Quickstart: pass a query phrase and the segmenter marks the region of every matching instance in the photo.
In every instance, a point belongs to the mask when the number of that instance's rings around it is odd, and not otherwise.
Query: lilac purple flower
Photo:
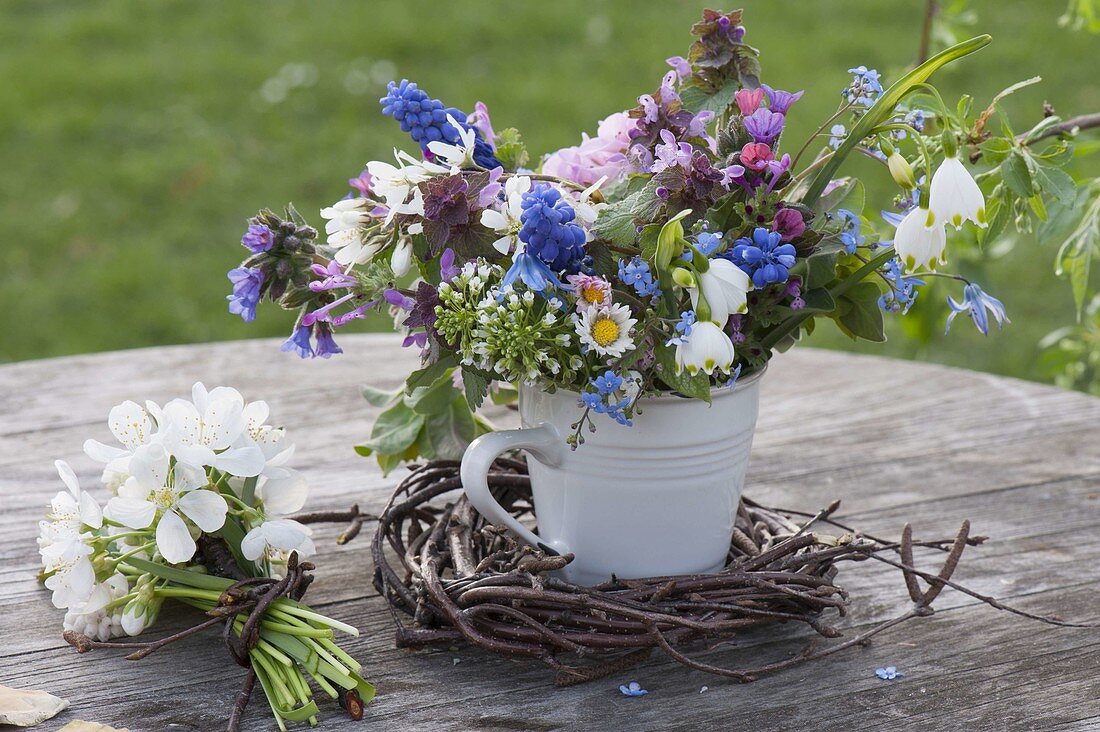
[[[796,251],[794,245],[781,243],[781,234],[758,226],[754,231],[751,239],[746,237],[738,239],[730,255],[730,259],[752,278],[754,285],[761,288],[772,283],[779,283],[787,281],[790,267],[794,267]]]
[[[232,293],[227,296],[229,313],[239,315],[246,322],[251,322],[255,319],[257,306],[261,296],[261,287],[264,281],[264,272],[259,269],[242,267],[231,270],[226,274],[232,285]]]
[[[349,179],[348,183],[351,188],[357,191],[362,196],[368,196],[372,191],[372,177],[365,168],[356,178]]]
[[[406,295],[395,289],[389,288],[384,291],[383,296],[386,301],[392,306],[405,311],[410,311],[415,307],[416,303],[415,299]]]
[[[280,349],[283,352],[294,352],[302,358],[310,358],[314,356],[314,351],[310,342],[311,328],[308,326],[301,326],[296,327],[292,334],[282,345]]]
[[[638,127],[638,120],[630,117],[624,111],[607,117],[599,124],[596,137],[583,136],[581,145],[560,149],[548,156],[543,165],[542,172],[586,186],[592,185],[602,177],[616,179],[631,171],[632,163],[626,154],[630,146],[631,134]]]
[[[308,286],[311,291],[318,292],[334,289],[339,289],[353,286],[359,283],[355,277],[344,273],[340,264],[333,259],[327,265],[313,264],[310,268],[311,272],[323,279],[311,281]]]
[[[847,134],[846,127],[842,124],[837,123],[830,128],[829,146],[834,149],[838,149],[843,142]]]
[[[495,132],[492,126],[487,105],[483,102],[479,101],[475,103],[474,111],[466,118],[466,123],[478,130],[487,143],[495,150],[495,141],[496,137]]]
[[[455,278],[461,272],[460,268],[455,266],[456,255],[452,248],[445,249],[440,258],[440,276],[442,282],[447,282]]]
[[[783,129],[785,118],[783,114],[774,112],[766,108],[761,108],[744,118],[745,128],[757,143],[771,144],[779,136]]]
[[[651,172],[656,173],[672,167],[681,167],[687,170],[691,164],[693,149],[691,144],[684,142],[678,142],[672,132],[666,129],[660,132],[662,143],[657,145],[655,149],[655,159],[652,165]]]
[[[803,96],[804,91],[792,92],[774,89],[766,84],[764,84],[763,89],[766,94],[769,101],[769,108],[774,112],[786,115],[791,106]]]
[[[265,252],[271,249],[275,242],[275,234],[269,227],[263,224],[250,224],[247,231],[242,238],[242,245],[253,253]]]
[[[676,73],[681,82],[692,75],[692,69],[690,63],[684,58],[680,56],[674,56],[666,59],[666,62]]]
[[[322,322],[315,329],[315,347],[314,356],[327,359],[333,355],[343,353],[342,349],[335,343],[331,326]]]

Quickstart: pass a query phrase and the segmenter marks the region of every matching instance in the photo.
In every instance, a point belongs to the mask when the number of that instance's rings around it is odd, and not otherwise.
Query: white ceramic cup
[[[717,571],[725,564],[750,453],[757,416],[760,372],[740,380],[733,388],[715,388],[711,403],[672,395],[644,398],[632,427],[618,425],[605,415],[592,414],[598,430],[584,433],[585,443],[573,451],[564,441],[581,414],[578,394],[562,390],[550,394],[525,384],[520,390],[521,429],[494,432],[481,436],[466,449],[460,470],[465,493],[476,509],[492,523],[507,528],[526,543],[560,554],[571,552],[576,557],[561,573],[568,581],[590,586],[617,577],[623,579]],[[537,535],[500,506],[490,493],[486,477],[494,460],[502,453],[517,449],[526,450],[538,526]]]

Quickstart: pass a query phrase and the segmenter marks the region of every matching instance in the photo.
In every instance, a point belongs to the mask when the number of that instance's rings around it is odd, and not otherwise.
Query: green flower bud
[[[887,162],[890,173],[894,181],[902,188],[906,191],[912,191],[916,186],[916,182],[914,172],[911,166],[908,162],[901,154],[894,150],[888,157]]]
[[[681,287],[686,288],[692,288],[697,287],[696,279],[691,271],[681,267],[676,267],[671,274],[674,282]]]

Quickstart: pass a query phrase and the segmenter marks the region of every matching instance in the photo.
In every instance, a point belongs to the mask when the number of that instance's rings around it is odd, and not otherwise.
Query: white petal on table
[[[42,691],[18,689],[0,685],[0,724],[26,727],[34,725],[51,718],[69,706],[69,701]]]

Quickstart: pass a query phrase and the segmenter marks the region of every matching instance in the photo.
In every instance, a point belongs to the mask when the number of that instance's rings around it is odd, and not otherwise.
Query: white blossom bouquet
[[[190,400],[176,399],[164,404],[123,402],[110,410],[107,423],[119,445],[87,440],[83,451],[105,466],[101,480],[109,496],[104,506],[92,493],[81,488],[70,465],[60,460],[55,463],[66,490],[57,493],[41,526],[38,542],[43,566],[42,577],[56,607],[65,609],[65,639],[81,652],[100,647],[132,650],[131,658],[140,658],[178,639],[214,625],[224,625],[226,642],[236,661],[248,667],[246,690],[258,679],[281,730],[286,720],[315,722],[318,710],[309,681],[358,715],[373,696],[373,687],[359,675],[361,665],[334,643],[334,630],[358,636],[356,628],[316,613],[300,601],[311,577],[305,572],[313,566],[298,560],[316,553],[309,527],[287,517],[303,507],[309,488],[302,475],[287,465],[295,451],[283,428],[268,424],[269,409],[265,401],[246,402],[238,390],[222,386],[210,390],[195,383]],[[108,643],[112,638],[140,635],[154,624],[166,599],[202,610],[208,617],[196,626],[157,641]],[[232,730],[246,702],[247,692],[230,720]]]
[[[345,198],[323,209],[325,240],[290,206],[282,217],[266,209],[252,219],[242,241],[250,255],[230,273],[229,311],[250,322],[265,297],[298,314],[284,351],[323,359],[340,352],[333,331],[372,312],[390,312],[407,346],[420,348],[421,363],[397,395],[368,389],[366,397],[384,410],[360,453],[375,455],[385,470],[418,456],[457,458],[470,439],[492,427],[475,413],[489,394],[504,401],[520,381],[576,393],[578,417],[568,441],[576,448],[587,430],[632,424],[641,397],[668,392],[709,401],[712,389],[733,383],[828,320],[851,338],[882,342],[884,313],[906,313],[929,277],[946,278],[959,284],[947,324],[962,313],[983,333],[1008,321],[1003,304],[963,276],[943,271],[956,230],[989,245],[1020,212],[1066,196],[1068,145],[1045,121],[1024,136],[993,132],[990,122],[1011,87],[982,109],[968,97],[950,106],[928,80],[938,69],[984,47],[991,39],[983,35],[945,49],[885,87],[877,70],[854,67],[837,109],[807,140],[790,145],[783,132],[802,95],[763,85],[757,50],[746,44],[741,12],[705,11],[687,57],[674,57],[657,90],[600,122],[595,135],[533,163],[516,129],[495,129],[482,102],[471,115],[446,106],[410,82],[390,83],[381,108],[418,144],[418,155],[396,150],[392,161],[369,161]],[[896,196],[877,231],[865,206],[864,183],[839,171],[853,153],[879,162],[882,180],[895,187]],[[1026,150],[1033,172],[1024,191],[1014,168],[1031,142],[1050,137],[1048,150]],[[979,158],[983,167],[977,180],[968,167]],[[988,211],[982,186],[994,192]]]

